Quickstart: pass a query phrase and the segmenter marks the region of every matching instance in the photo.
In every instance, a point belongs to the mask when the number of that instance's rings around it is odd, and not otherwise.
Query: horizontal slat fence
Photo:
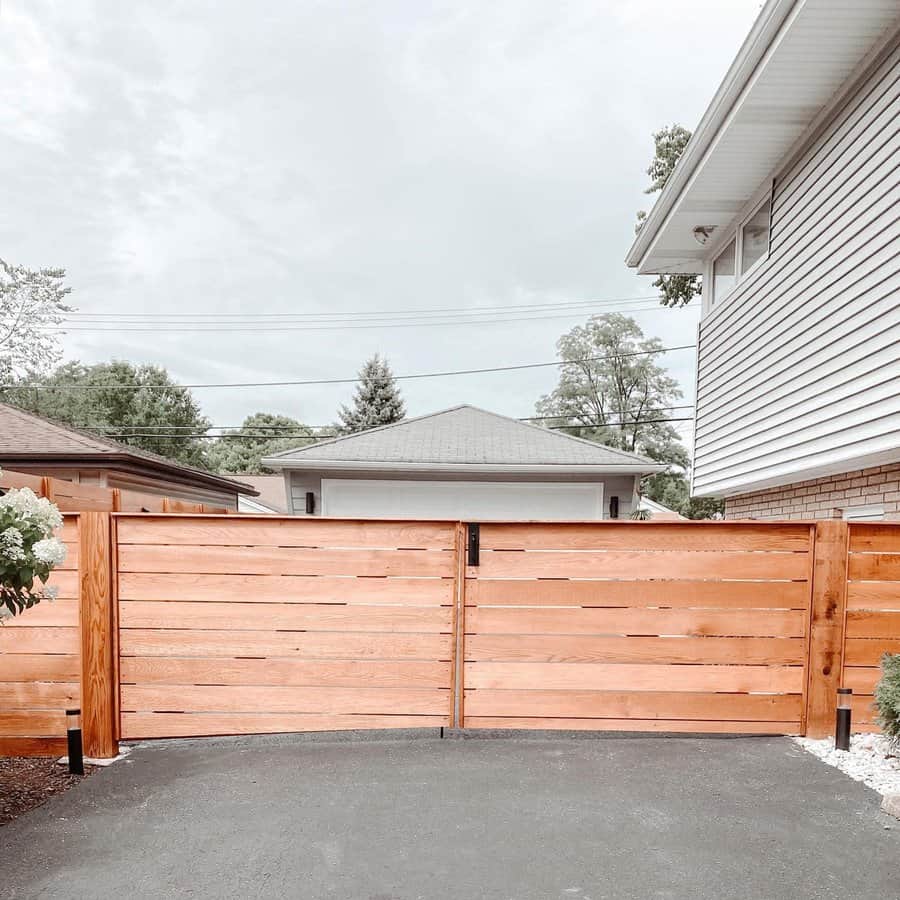
[[[468,566],[461,523],[87,512],[65,516],[66,564],[52,577],[61,595],[0,626],[0,754],[64,753],[66,707],[82,706],[86,752],[103,757],[116,753],[116,739],[423,726],[699,732],[828,734],[833,727],[836,686],[854,688],[854,730],[877,730],[871,700],[883,652],[900,652],[900,524],[843,523],[482,523],[479,566]]]
[[[0,755],[52,755],[65,752],[65,709],[80,706],[81,665],[79,617],[79,532],[77,515],[66,515],[59,537],[66,543],[68,553],[64,564],[55,571],[48,583],[59,588],[59,597],[53,602],[44,601],[19,616],[5,620],[0,626]]]
[[[450,725],[452,721],[452,663],[457,557],[457,524],[373,521],[117,516],[121,737],[130,738]]]
[[[554,524],[481,524],[479,565],[465,570],[464,727],[767,733],[803,732],[813,528],[809,525],[636,523]]]
[[[852,722],[854,730],[878,731],[873,694],[880,675],[880,660],[885,653],[900,654],[900,525],[858,523],[849,525],[849,555],[847,569],[846,619],[842,676],[843,686],[854,690]]]

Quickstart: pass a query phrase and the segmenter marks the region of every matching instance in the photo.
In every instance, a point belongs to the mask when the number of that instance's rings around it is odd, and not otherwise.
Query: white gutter
[[[662,229],[667,223],[683,192],[714,143],[719,133],[789,15],[804,5],[805,0],[768,0],[759,15],[695,131],[676,167],[637,235],[626,257],[627,267],[640,267]]]
[[[454,463],[359,461],[318,460],[313,458],[293,459],[270,457],[261,460],[262,465],[275,469],[303,469],[319,471],[379,471],[388,473],[403,472],[466,473],[492,473],[542,475],[578,475],[649,474],[666,471],[668,466],[648,462],[644,464],[573,464],[567,465],[545,464],[458,464]]]

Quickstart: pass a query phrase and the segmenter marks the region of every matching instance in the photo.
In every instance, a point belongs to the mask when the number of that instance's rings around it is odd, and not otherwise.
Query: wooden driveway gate
[[[481,523],[316,519],[249,516],[91,513],[67,514],[63,534],[71,555],[53,580],[62,591],[58,603],[43,603],[0,628],[0,753],[54,755],[64,748],[65,707],[81,704],[87,755],[113,756],[119,739],[390,727],[522,728],[825,734],[833,728],[836,688],[854,687],[854,726],[877,731],[871,706],[881,653],[900,652],[900,525],[748,522]]]
[[[468,727],[639,730],[757,733],[799,733],[804,730],[807,636],[810,600],[812,530],[809,525],[632,523],[614,524],[528,524],[481,524],[478,565],[466,567],[462,724]]]

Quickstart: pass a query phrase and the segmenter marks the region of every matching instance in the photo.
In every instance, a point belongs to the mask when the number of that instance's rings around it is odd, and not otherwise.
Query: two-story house
[[[640,273],[702,274],[702,315],[699,327],[693,493],[725,497],[727,517],[900,519],[900,61],[900,1],[891,0],[768,0],[629,252],[626,262]]]

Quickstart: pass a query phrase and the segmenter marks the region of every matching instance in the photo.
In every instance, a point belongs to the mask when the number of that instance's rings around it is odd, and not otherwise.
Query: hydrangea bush
[[[45,585],[52,570],[63,562],[66,556],[66,546],[52,535],[62,524],[62,517],[57,507],[47,499],[38,497],[28,488],[7,490],[0,498],[0,617],[18,614],[44,600],[54,600],[56,589]]]
[[[878,721],[885,735],[900,747],[900,654],[885,654],[881,660],[882,676],[875,690],[875,703],[878,714]]]

